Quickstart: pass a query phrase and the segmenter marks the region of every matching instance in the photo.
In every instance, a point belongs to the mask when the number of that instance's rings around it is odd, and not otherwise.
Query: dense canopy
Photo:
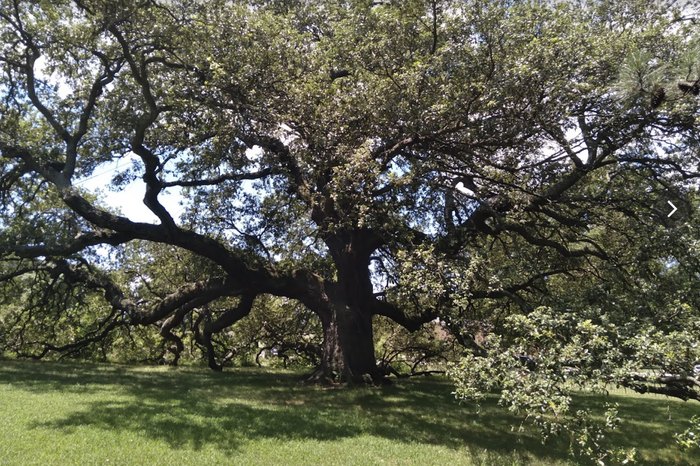
[[[436,318],[478,357],[502,343],[480,341],[490,328],[504,328],[520,344],[534,320],[555,333],[571,327],[569,315],[547,322],[542,313],[578,312],[594,326],[578,330],[603,335],[602,314],[619,326],[636,314],[642,322],[626,334],[633,340],[644,330],[689,332],[698,314],[698,253],[697,204],[700,37],[689,7],[674,8],[663,2],[426,0],[374,1],[46,1],[0,1],[0,139],[1,169],[0,253],[6,301],[0,345],[15,354],[35,357],[76,351],[120,329],[154,324],[179,353],[186,322],[214,368],[222,368],[213,338],[248,315],[254,305],[272,295],[301,304],[319,318],[324,336],[318,376],[332,380],[380,380],[373,343],[373,316],[385,316],[411,331]],[[139,189],[154,222],[135,221],[108,204],[109,193],[86,190],[84,181],[108,168],[113,174],[108,190]],[[697,399],[697,379],[678,371],[673,390]],[[659,328],[657,304],[666,300],[664,312],[684,319]],[[644,390],[650,386],[627,369],[625,384]],[[696,347],[672,363],[686,368],[700,350]],[[162,202],[166,192],[181,199],[177,213]],[[667,200],[681,209],[672,218]],[[664,295],[654,287],[669,282]]]

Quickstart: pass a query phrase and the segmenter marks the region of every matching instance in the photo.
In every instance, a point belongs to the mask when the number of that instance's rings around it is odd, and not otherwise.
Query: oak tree
[[[340,380],[381,380],[373,344],[372,316],[384,316],[411,331],[441,316],[455,330],[462,325],[455,310],[471,308],[478,300],[497,300],[527,314],[541,282],[581,269],[590,259],[614,263],[622,248],[605,239],[623,222],[630,242],[643,243],[645,232],[666,225],[666,200],[682,203],[698,174],[698,101],[686,88],[698,79],[697,26],[663,2],[537,2],[466,0],[348,1],[286,1],[84,0],[0,1],[0,137],[2,210],[0,244],[5,282],[45,277],[36,283],[79,284],[106,303],[78,336],[37,335],[29,351],[35,356],[70,350],[96,341],[118,328],[158,324],[164,337],[172,339],[183,321],[196,322],[199,341],[209,350],[213,368],[220,368],[211,338],[247,316],[258,297],[269,295],[295,300],[317,315],[324,331],[319,377]],[[159,294],[144,294],[120,273],[129,263],[110,260],[110,255],[135,241],[160,243],[200,258],[198,269]],[[111,189],[139,186],[154,222],[136,221],[108,206],[102,194],[85,189],[82,182],[107,167],[114,171]],[[182,199],[183,213],[176,215],[161,200],[166,192]],[[467,346],[479,347],[472,332],[455,331]],[[48,305],[57,316],[82,303],[74,299],[71,306]],[[134,158],[131,166],[115,162]]]

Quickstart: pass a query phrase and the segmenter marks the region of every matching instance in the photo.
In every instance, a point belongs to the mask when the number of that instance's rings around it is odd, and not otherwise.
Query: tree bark
[[[377,366],[375,357],[372,324],[372,287],[368,268],[370,255],[377,246],[377,239],[367,230],[357,230],[324,238],[337,269],[337,282],[324,282],[325,309],[318,313],[322,323],[324,339],[320,374],[327,380],[335,382],[364,383],[377,384],[383,382],[383,377]]]
[[[324,335],[321,369],[321,373],[326,380],[333,382],[366,383],[378,384],[383,381],[383,377],[377,367],[375,356],[371,314],[365,310],[338,299],[334,299],[331,303],[331,310],[321,318]]]

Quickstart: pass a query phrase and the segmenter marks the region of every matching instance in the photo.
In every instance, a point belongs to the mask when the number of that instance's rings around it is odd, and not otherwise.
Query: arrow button
[[[670,218],[678,209],[671,201],[667,201],[667,203],[671,206],[673,210],[667,215],[667,218]]]

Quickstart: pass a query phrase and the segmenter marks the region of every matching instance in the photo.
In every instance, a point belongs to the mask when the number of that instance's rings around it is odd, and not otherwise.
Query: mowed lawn
[[[137,367],[0,360],[0,465],[133,464],[247,464],[452,464],[457,465],[576,464],[567,458],[567,444],[561,441],[543,445],[532,431],[518,432],[510,427],[516,421],[491,401],[484,403],[478,413],[473,406],[455,403],[449,381],[441,378],[407,379],[385,388],[330,389],[300,384],[298,373],[265,370],[237,369],[218,374],[199,368]],[[659,398],[645,398],[622,394],[609,398],[620,403],[622,413],[632,418],[614,438],[618,446],[639,446],[642,465],[700,464],[700,452],[680,452],[673,442],[672,433],[683,429],[685,419],[700,412],[700,405]],[[605,399],[598,397],[582,397],[577,401],[588,406],[602,406]]]

